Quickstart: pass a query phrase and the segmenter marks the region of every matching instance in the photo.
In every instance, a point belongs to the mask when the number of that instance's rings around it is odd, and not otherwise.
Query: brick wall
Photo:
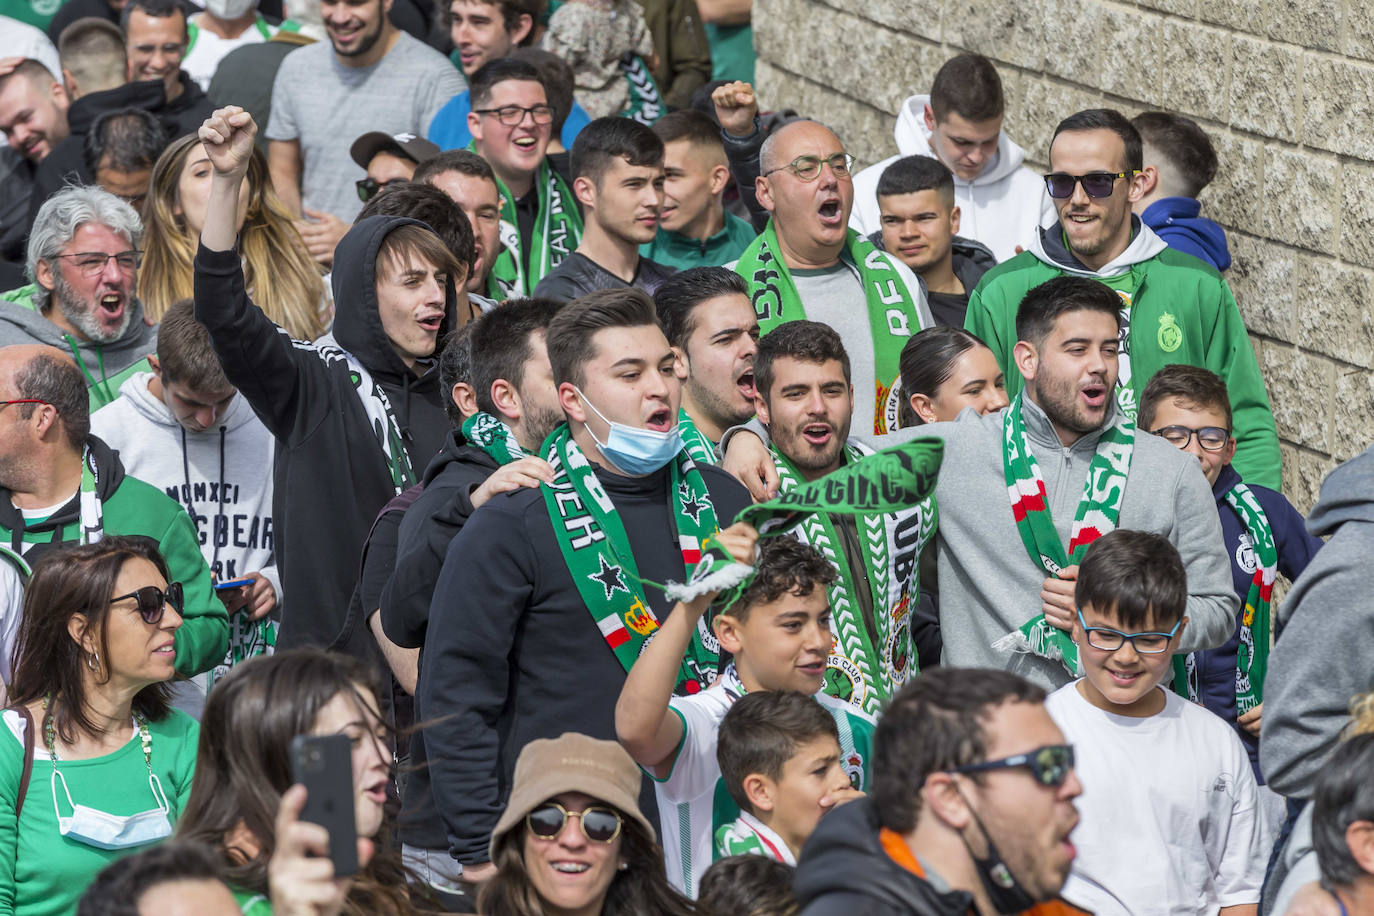
[[[896,152],[892,131],[898,107],[908,95],[926,92],[941,62],[962,50],[979,51],[997,62],[1009,100],[1005,129],[1027,152],[1032,168],[1043,168],[1053,127],[1063,117],[1079,109],[1111,105],[1131,116],[1148,108],[1174,109],[1197,119],[1212,136],[1222,162],[1218,178],[1202,195],[1204,213],[1227,228],[1234,264],[1227,274],[1249,328],[1275,413],[1283,450],[1285,491],[1303,512],[1311,506],[1326,470],[1366,448],[1374,435],[1374,155],[1374,8],[1341,0],[1148,0],[1134,3],[1072,0],[754,0],[759,93],[766,107],[789,106],[834,126],[862,167]]]

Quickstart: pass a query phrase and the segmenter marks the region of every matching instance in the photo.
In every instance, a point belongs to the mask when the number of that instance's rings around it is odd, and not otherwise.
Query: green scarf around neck
[[[503,247],[493,263],[487,286],[489,296],[499,302],[509,298],[530,295],[537,283],[575,250],[580,241],[583,223],[576,199],[567,185],[546,159],[539,166],[533,180],[538,202],[528,258],[524,258],[514,195],[498,176],[496,181],[501,200],[501,222],[500,237]],[[475,139],[467,149],[477,152]],[[528,275],[525,268],[526,261],[529,265]]]

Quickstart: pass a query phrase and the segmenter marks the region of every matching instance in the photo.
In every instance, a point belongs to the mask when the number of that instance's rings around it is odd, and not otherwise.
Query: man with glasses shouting
[[[807,319],[828,324],[837,331],[852,361],[855,395],[854,430],[883,434],[896,427],[901,400],[898,365],[899,354],[909,336],[934,324],[921,283],[905,264],[870,243],[848,225],[854,198],[851,158],[834,132],[818,122],[800,119],[776,129],[757,146],[758,172],[751,189],[768,219],[760,234],[732,267],[747,281],[762,334],[787,321]],[[740,149],[761,137],[753,88],[744,82],[719,87],[712,96],[737,182],[743,186],[751,170],[740,168]]]
[[[122,381],[135,373],[150,371],[147,357],[155,351],[156,331],[144,319],[143,307],[135,295],[142,225],[133,207],[106,191],[93,186],[72,186],[52,195],[39,210],[28,242],[26,272],[33,282],[0,295],[0,346],[15,344],[44,344],[71,353],[89,391],[91,411],[117,399]]]
[[[1187,582],[1180,554],[1165,536],[1119,529],[1093,542],[1082,562],[1076,586],[1077,613],[1072,633],[1085,676],[1050,695],[1045,707],[1075,748],[1084,790],[1079,799],[1078,854],[1064,892],[1067,899],[1098,914],[1245,916],[1256,913],[1270,845],[1247,752],[1226,721],[1163,686],[1171,677],[1181,628],[1186,625]]]
[[[988,272],[970,298],[965,327],[983,339],[993,350],[1007,374],[1008,396],[1020,391],[1020,379],[1013,370],[1016,310],[1026,291],[1054,277],[1066,275],[1090,277],[1111,288],[1121,298],[1120,367],[1116,397],[1125,414],[1133,418],[1146,382],[1165,365],[1182,363],[1206,368],[1223,377],[1230,394],[1237,448],[1235,466],[1245,479],[1277,490],[1281,485],[1280,455],[1274,419],[1246,329],[1228,285],[1219,273],[1198,259],[1170,247],[1131,211],[1145,192],[1141,135],[1123,115],[1111,109],[1092,109],[1073,114],[1058,124],[1050,148],[1046,187],[1058,210],[1059,222],[1041,229],[1028,250]]]
[[[807,843],[793,883],[804,916],[848,916],[859,913],[923,916],[946,914],[1069,916],[1084,913],[1058,897],[1075,857],[1076,800],[1084,790],[1075,772],[1075,750],[1046,711],[1044,690],[1002,670],[933,668],[900,691],[887,707],[875,733],[870,796],[826,813]]]
[[[201,553],[195,527],[183,507],[149,484],[127,475],[118,454],[91,432],[84,374],[66,353],[49,346],[14,345],[0,347],[0,541],[30,566],[44,554],[67,545],[95,543],[105,535],[141,535],[155,541],[169,569],[168,579],[184,584],[183,624],[175,635],[175,669],[180,676],[191,677],[221,663],[228,648],[229,627],[225,605],[213,594],[210,572]],[[0,649],[8,660],[12,646],[4,643]]]

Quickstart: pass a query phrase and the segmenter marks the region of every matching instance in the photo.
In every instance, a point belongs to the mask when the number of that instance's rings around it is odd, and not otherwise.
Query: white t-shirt
[[[1114,715],[1089,704],[1073,682],[1052,693],[1045,708],[1075,748],[1077,773],[1084,789],[1076,804],[1081,819],[1071,839],[1078,852],[1062,895],[1067,900],[1100,916],[1214,916],[1220,907],[1258,903],[1268,856],[1256,783],[1245,750],[1229,725],[1216,715],[1165,690],[1166,707],[1157,715],[1141,718]]]
[[[277,29],[259,15],[253,24],[236,38],[223,38],[208,29],[201,28],[194,21],[189,25],[190,44],[182,62],[182,67],[192,79],[198,83],[203,91],[208,90],[212,79],[222,59],[233,50],[244,45],[261,43],[270,39]]]
[[[695,900],[700,878],[714,859],[714,836],[718,828],[730,823],[741,814],[723,785],[716,753],[718,728],[728,709],[743,692],[732,664],[713,686],[695,695],[671,698],[670,707],[684,723],[684,735],[669,776],[655,782],[667,876],[671,884]],[[857,788],[866,789],[875,720],[851,704],[819,692],[814,697],[830,712],[839,732],[843,766]]]

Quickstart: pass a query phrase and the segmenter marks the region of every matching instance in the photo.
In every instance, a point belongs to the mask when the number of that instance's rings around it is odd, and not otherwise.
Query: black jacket
[[[425,738],[435,802],[447,828],[450,852],[465,864],[486,862],[489,836],[505,806],[517,754],[530,741],[572,731],[614,741],[614,709],[625,680],[625,671],[602,635],[577,590],[562,556],[542,490],[523,489],[497,496],[474,513],[450,545],[436,588],[426,638],[418,695],[417,719],[428,722]],[[599,468],[596,473],[626,528],[640,575],[652,581],[682,580],[683,563],[672,520],[668,468],[644,478],[628,478]],[[721,526],[751,502],[743,486],[719,468],[699,466]],[[650,587],[646,597],[661,621],[672,608],[662,592]],[[639,801],[650,818],[657,811],[648,779]]]
[[[351,604],[363,543],[379,511],[395,494],[389,469],[343,360],[324,360],[316,348],[292,340],[255,307],[244,291],[240,257],[235,251],[213,252],[201,247],[195,261],[196,318],[208,327],[213,345],[230,382],[240,390],[277,441],[274,483],[277,558],[285,592],[279,647],[315,646],[358,650],[356,639],[368,644],[358,604]],[[443,408],[436,367],[418,376],[403,364],[382,328],[375,292],[374,264],[382,240],[393,228],[416,221],[393,217],[371,217],[356,224],[338,245],[332,281],[336,307],[334,334],[340,346],[352,353],[384,389],[394,409],[412,467],[421,468],[437,452],[450,425]],[[439,334],[440,345],[452,320],[456,298],[451,284],[447,292],[449,316]]]
[[[965,290],[964,294],[932,293],[927,289],[923,278],[919,278],[937,323],[945,326],[963,328],[969,296],[976,287],[984,274],[998,263],[990,248],[975,240],[955,235],[951,241],[951,267]],[[866,239],[881,250],[886,250],[880,230],[869,235]]]
[[[664,281],[676,272],[675,268],[658,263],[640,256],[632,282],[628,283],[579,252],[573,252],[539,282],[533,293],[534,297],[547,298],[563,303],[599,290],[633,287],[642,290],[652,296]]]
[[[400,525],[395,569],[382,591],[380,605],[382,627],[388,638],[402,648],[423,648],[434,588],[451,541],[474,511],[469,495],[499,467],[495,460],[479,448],[467,444],[459,430],[451,430],[443,447],[426,468],[422,479],[423,491],[407,511]]]
[[[870,798],[847,804],[826,814],[803,847],[792,887],[802,907],[802,916],[965,916],[973,912],[972,896],[962,891],[939,893],[929,882],[894,862],[883,849],[879,837],[880,826]]]
[[[166,130],[169,141],[197,130],[213,111],[213,107],[198,84],[182,70],[180,77],[183,91],[173,102],[166,101],[164,84],[159,80],[131,82],[115,88],[80,96],[68,109],[69,136],[57,144],[49,155],[39,164],[35,174],[30,223],[43,202],[66,183],[94,184],[94,176],[84,161],[85,138],[97,118],[106,113],[128,108],[137,108],[153,114]]]

